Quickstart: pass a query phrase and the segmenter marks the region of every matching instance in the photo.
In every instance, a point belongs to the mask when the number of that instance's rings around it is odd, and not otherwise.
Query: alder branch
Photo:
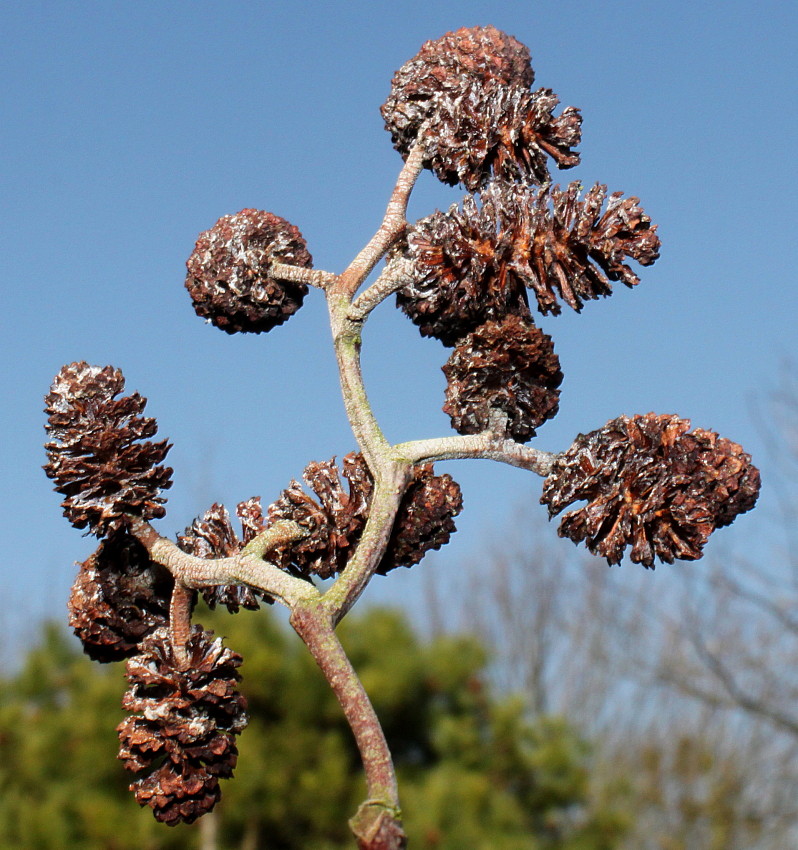
[[[316,602],[307,602],[298,605],[291,614],[290,623],[308,648],[339,701],[354,736],[362,760],[367,786],[367,799],[349,823],[361,847],[377,850],[401,850],[407,841],[399,818],[399,801],[397,784],[392,758],[381,725],[370,700],[335,633],[333,621],[324,607]],[[376,842],[377,832],[383,839]]]

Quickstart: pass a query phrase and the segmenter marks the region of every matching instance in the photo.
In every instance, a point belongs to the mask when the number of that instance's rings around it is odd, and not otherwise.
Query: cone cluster
[[[210,230],[201,233],[187,262],[186,286],[198,315],[230,334],[238,332],[266,332],[288,320],[301,306],[307,291],[306,284],[275,279],[269,271],[275,262],[307,268],[312,268],[312,259],[300,231],[286,220],[269,212],[245,208],[237,214],[222,216]]]
[[[161,491],[171,487],[171,468],[160,465],[170,448],[168,441],[152,442],[146,439],[157,434],[156,419],[141,416],[147,401],[138,394],[117,398],[124,388],[124,376],[111,366],[99,367],[77,362],[63,367],[56,377],[46,398],[48,441],[45,445],[48,461],[44,468],[47,476],[55,481],[55,490],[65,496],[62,506],[66,517],[77,528],[87,528],[99,538],[126,526],[128,514],[147,519],[162,517],[165,512]]]
[[[327,578],[343,570],[358,544],[368,518],[374,483],[363,456],[358,453],[350,453],[343,458],[341,471],[336,465],[334,458],[326,462],[313,462],[306,467],[303,478],[315,495],[316,500],[294,480],[269,509],[269,521],[292,520],[308,530],[308,536],[277,552],[280,567],[303,577],[317,576]],[[400,504],[385,554],[377,570],[381,575],[399,566],[410,566],[419,562],[426,552],[447,542],[455,528],[453,518],[461,511],[462,503],[459,486],[448,475],[434,476],[431,465],[417,467]]]
[[[447,184],[462,183],[469,191],[477,191],[494,176],[547,183],[549,156],[562,168],[569,168],[579,163],[579,155],[571,150],[581,141],[581,115],[571,106],[556,117],[552,114],[559,101],[550,89],[530,90],[534,77],[529,50],[514,38],[489,26],[461,29],[424,44],[418,54],[394,74],[389,97],[380,109],[395,147],[405,158],[416,142],[423,144],[426,166]]]
[[[702,556],[702,549],[712,532],[754,507],[760,488],[759,472],[739,445],[702,428],[689,432],[690,422],[675,416],[650,414],[612,419],[603,428],[578,437],[570,449],[560,455],[545,482],[541,501],[548,506],[551,518],[576,501],[587,500],[586,505],[563,515],[558,533],[577,542],[584,541],[592,553],[605,557],[610,564],[619,564],[626,548],[631,546],[630,560],[652,568],[656,557],[670,564],[675,559],[695,560]]]
[[[146,639],[139,654],[128,660],[126,674],[130,686],[123,699],[123,708],[134,713],[119,725],[120,757],[127,770],[141,775],[130,787],[139,803],[151,807],[157,820],[172,825],[181,822],[190,823],[213,808],[220,797],[219,779],[231,777],[238,757],[235,738],[247,724],[246,701],[237,689],[241,656],[223,647],[221,639],[195,625],[187,647],[189,659],[185,667],[178,664],[174,656],[167,629],[159,629]]]

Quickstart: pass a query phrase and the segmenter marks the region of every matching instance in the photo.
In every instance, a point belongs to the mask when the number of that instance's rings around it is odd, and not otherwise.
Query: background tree
[[[19,673],[0,682],[0,844],[25,850],[71,847],[89,850],[115,850],[305,848],[337,850],[351,844],[345,818],[363,792],[357,750],[334,698],[311,658],[271,614],[261,612],[235,617],[206,611],[202,617],[247,652],[244,687],[251,717],[247,735],[241,738],[241,768],[214,814],[216,838],[199,824],[165,831],[131,799],[127,789],[130,780],[115,757],[114,718],[122,719],[118,698],[126,686],[118,669],[91,665],[57,625],[46,626],[39,644],[30,650]],[[342,639],[375,697],[406,793],[406,826],[411,839],[421,848],[517,848],[521,850],[603,850],[614,847],[627,821],[619,805],[599,808],[588,792],[593,762],[589,745],[562,720],[546,717],[529,720],[519,701],[496,694],[486,678],[487,652],[474,638],[452,635],[422,642],[400,613],[374,610],[341,625]]]

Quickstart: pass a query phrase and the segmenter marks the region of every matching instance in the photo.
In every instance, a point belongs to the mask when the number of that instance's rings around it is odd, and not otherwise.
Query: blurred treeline
[[[410,849],[433,850],[787,850],[798,846],[798,459],[798,383],[793,369],[762,415],[782,474],[765,485],[778,490],[780,509],[768,545],[728,531],[729,552],[716,545],[702,561],[645,571],[630,565],[611,570],[532,521],[526,506],[455,582],[436,583],[434,556],[422,564],[425,606],[410,619],[400,612],[374,609],[349,615],[340,627],[341,638],[380,716],[396,760]],[[99,666],[83,658],[76,640],[60,625],[47,625],[15,671],[0,678],[0,847],[18,850],[336,850],[353,846],[346,823],[365,794],[359,759],[335,699],[300,641],[270,610],[231,614],[203,611],[196,618],[244,656],[242,689],[249,700],[251,723],[239,739],[240,757],[235,779],[223,783],[223,800],[212,814],[193,825],[166,828],[137,806],[127,788],[130,779],[116,759],[116,726],[122,718],[123,665]]]
[[[232,615],[204,611],[197,617],[245,656],[242,687],[249,701],[250,724],[240,738],[240,757],[235,779],[223,783],[223,799],[214,814],[191,826],[166,827],[156,823],[148,809],[140,810],[127,790],[130,779],[116,759],[115,725],[124,717],[118,703],[125,686],[121,664],[103,667],[84,659],[75,641],[57,624],[46,625],[39,645],[31,648],[20,671],[0,684],[0,847],[58,850],[149,850],[153,848],[350,848],[352,840],[346,823],[366,794],[357,752],[336,701],[303,645],[267,611]],[[473,637],[446,636],[422,642],[399,612],[371,610],[341,626],[342,638],[381,718],[398,767],[411,846],[421,848],[475,848],[609,850],[624,831],[629,815],[616,808],[619,802],[594,800],[590,792],[591,746],[565,721],[556,717],[530,716],[520,698],[495,694],[487,680],[485,647]]]

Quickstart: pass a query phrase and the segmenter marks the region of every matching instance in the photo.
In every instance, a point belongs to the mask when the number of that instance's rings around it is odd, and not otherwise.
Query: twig
[[[357,290],[379,260],[389,249],[403,232],[406,225],[405,217],[408,201],[414,185],[423,167],[424,151],[421,143],[416,143],[409,153],[403,168],[400,173],[389,201],[383,221],[376,233],[340,277],[337,287],[351,299]],[[420,132],[418,138],[424,137]]]
[[[269,274],[276,279],[307,284],[324,290],[335,281],[337,276],[330,272],[282,263],[272,263],[269,267]]]
[[[388,297],[406,285],[412,278],[409,261],[399,256],[388,264],[375,282],[356,298],[349,311],[348,317],[354,321],[364,321],[372,310]]]
[[[413,441],[398,444],[393,448],[396,455],[412,463],[429,462],[441,460],[476,458],[490,459],[528,470],[546,477],[550,472],[558,455],[525,446],[512,440],[501,438],[489,432],[474,435],[451,436]]]
[[[231,557],[218,559],[206,559],[197,557],[183,551],[173,542],[159,535],[147,522],[135,518],[130,524],[130,531],[144,545],[153,561],[167,568],[177,581],[189,588],[196,589],[231,584],[246,584],[262,590],[288,607],[293,607],[302,600],[320,597],[319,591],[311,584],[293,576],[254,554],[243,552]],[[294,523],[287,522],[272,526],[271,541],[298,539],[306,533]],[[297,526],[295,531],[289,526]]]

